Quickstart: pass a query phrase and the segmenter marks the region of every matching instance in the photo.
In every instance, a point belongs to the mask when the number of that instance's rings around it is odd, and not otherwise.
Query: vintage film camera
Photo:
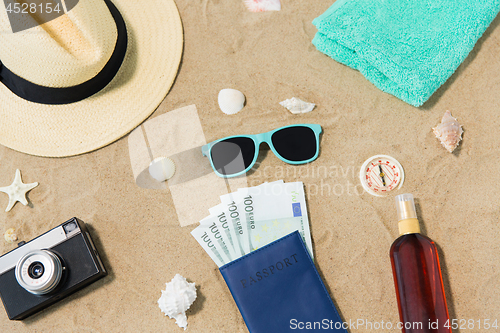
[[[21,320],[43,309],[76,291],[107,275],[106,271],[84,222],[73,218],[26,243],[20,243],[18,247],[0,257],[0,295],[9,318],[13,320]]]

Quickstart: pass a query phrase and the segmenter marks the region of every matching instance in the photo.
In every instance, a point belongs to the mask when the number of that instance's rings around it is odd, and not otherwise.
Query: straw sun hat
[[[16,19],[31,28],[16,32],[5,10],[0,7],[0,144],[22,152],[34,155],[58,157],[82,154],[102,147],[122,137],[144,121],[157,107],[167,94],[175,78],[181,57],[183,44],[182,24],[174,0],[84,0],[72,2],[76,4],[63,15],[39,26],[35,14]]]

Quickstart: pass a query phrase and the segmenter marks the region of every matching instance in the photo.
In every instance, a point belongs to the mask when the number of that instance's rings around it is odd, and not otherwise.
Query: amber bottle
[[[395,240],[390,249],[390,254],[402,329],[403,333],[423,332],[442,333],[451,333],[449,317],[438,256],[437,249],[433,241],[420,233],[419,223],[417,218],[412,194],[404,194],[396,197],[396,202],[398,214],[400,237]]]

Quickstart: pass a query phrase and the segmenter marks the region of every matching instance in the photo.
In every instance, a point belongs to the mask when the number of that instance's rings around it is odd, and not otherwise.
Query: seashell
[[[459,144],[462,138],[462,132],[463,134],[462,126],[458,122],[456,118],[452,117],[450,111],[446,111],[439,125],[433,128],[433,132],[443,145],[451,154]]]
[[[149,166],[149,172],[152,177],[158,181],[162,182],[171,178],[175,173],[176,168],[173,160],[167,157],[158,157],[151,162]]]
[[[235,114],[239,112],[244,106],[245,101],[245,97],[243,93],[237,90],[233,89],[222,89],[218,95],[218,100],[219,106],[222,112],[229,115]]]
[[[281,5],[280,0],[244,0],[245,5],[249,11],[254,12],[273,11],[277,11],[281,10]]]
[[[18,240],[16,233],[14,228],[7,229],[4,235],[5,242],[12,243]]]
[[[196,299],[196,290],[195,283],[188,283],[186,279],[177,273],[169,283],[166,283],[166,290],[162,291],[162,295],[158,301],[159,306],[162,312],[169,316],[172,319],[176,319],[176,324],[185,330],[187,326],[187,318],[185,313]]]
[[[315,104],[306,102],[294,97],[290,98],[292,99],[288,99],[279,103],[279,104],[288,109],[291,113],[296,114],[311,112],[315,107]]]

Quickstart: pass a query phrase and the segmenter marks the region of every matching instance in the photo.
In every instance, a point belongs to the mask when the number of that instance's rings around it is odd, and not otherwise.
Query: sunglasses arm
[[[207,144],[201,147],[202,153],[204,157],[208,156],[208,153],[210,148],[212,144],[213,143],[208,143],[210,144]]]

